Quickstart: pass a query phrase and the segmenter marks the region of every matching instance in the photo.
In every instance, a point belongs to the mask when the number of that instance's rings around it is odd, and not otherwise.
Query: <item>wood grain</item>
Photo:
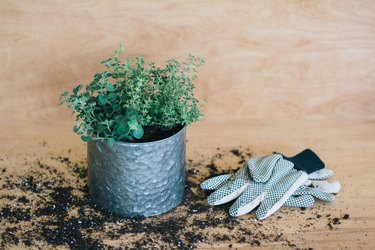
[[[207,240],[197,245],[197,249],[227,249],[230,244],[236,249],[244,249],[255,248],[254,244],[236,242],[233,237],[221,242],[211,237],[217,233],[242,234],[250,243],[258,232],[264,232],[267,236],[274,235],[275,231],[283,234],[282,239],[273,241],[261,240],[260,249],[375,249],[375,182],[375,173],[373,169],[375,162],[375,121],[360,122],[352,120],[337,121],[329,120],[302,120],[296,121],[286,120],[276,122],[272,119],[259,121],[207,121],[189,127],[187,135],[187,158],[197,162],[201,161],[210,162],[218,152],[227,152],[234,148],[242,150],[248,149],[256,156],[266,155],[276,151],[292,156],[307,147],[314,149],[324,161],[327,167],[335,172],[333,179],[341,181],[342,189],[331,204],[315,203],[313,208],[302,211],[298,209],[283,208],[275,214],[263,221],[262,225],[254,229],[254,213],[239,217],[237,221],[245,228],[251,229],[252,234],[246,234],[242,231],[233,231],[220,225],[209,232],[199,231]],[[23,124],[0,124],[0,131],[8,131],[0,134],[0,168],[8,168],[0,182],[13,173],[17,176],[29,172],[33,162],[47,160],[54,156],[66,156],[73,162],[85,161],[86,155],[86,145],[66,127],[71,124],[67,121],[30,126]],[[116,247],[128,245],[143,235],[125,233],[119,240],[104,239],[105,243]],[[194,167],[188,164],[187,168],[193,167],[198,170],[196,176],[200,180],[207,178],[208,169],[204,163]],[[217,166],[225,165],[233,169],[239,166],[238,159],[232,162],[228,156],[224,162],[216,161]],[[340,219],[341,224],[334,224],[332,230],[327,226],[332,218],[341,218],[346,213],[351,217],[347,220]],[[51,162],[52,166],[62,173],[67,170],[65,165],[61,165]],[[0,233],[8,224],[0,223]],[[207,220],[208,215],[203,213],[202,221]],[[15,249],[24,248],[21,242]],[[220,211],[214,210],[213,215],[219,215]],[[0,208],[3,204],[4,199],[0,199]],[[46,245],[43,249],[50,249]],[[317,215],[322,216],[315,219]]]
[[[327,229],[327,221],[323,221],[314,228],[299,228],[298,219],[283,217],[282,222],[275,221],[265,222],[266,226],[281,228],[289,240],[299,248],[330,249],[375,249],[374,211],[375,207],[374,187],[375,110],[375,0],[312,1],[232,1],[228,0],[208,1],[110,1],[2,0],[0,5],[0,127],[0,148],[1,164],[15,171],[29,171],[24,162],[28,156],[38,157],[43,155],[66,153],[68,148],[72,149],[70,157],[85,158],[85,146],[71,131],[72,119],[68,110],[58,106],[59,93],[81,83],[88,82],[95,73],[103,70],[99,62],[111,55],[121,42],[127,47],[126,56],[144,55],[146,59],[162,63],[170,57],[182,59],[190,52],[204,58],[207,63],[201,70],[196,91],[199,97],[208,99],[204,120],[188,129],[188,157],[192,159],[214,155],[216,148],[249,147],[257,156],[277,151],[291,155],[307,147],[313,148],[335,172],[336,177],[344,186],[334,203],[326,207],[326,212],[338,217],[344,212],[350,213],[350,219],[334,230]],[[198,247],[228,249],[228,243],[211,242]],[[282,249],[286,246],[275,243],[260,247]],[[234,243],[233,247],[247,250],[249,246]],[[42,141],[49,143],[40,151]]]
[[[204,58],[207,62],[200,72],[197,95],[208,100],[205,119],[211,121],[273,118],[281,119],[375,119],[375,1],[172,1],[46,1],[18,1],[2,0],[0,4],[0,120],[25,121],[68,120],[70,112],[58,106],[58,94],[80,83],[88,82],[96,71],[103,70],[99,62],[110,55],[121,42],[127,47],[126,56],[143,54],[147,59],[162,63],[171,56],[182,60],[190,52]]]

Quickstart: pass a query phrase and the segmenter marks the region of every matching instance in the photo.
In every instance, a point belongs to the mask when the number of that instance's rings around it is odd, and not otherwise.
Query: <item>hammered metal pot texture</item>
[[[145,143],[116,143],[110,148],[106,143],[99,141],[88,142],[89,188],[90,197],[93,203],[103,208],[125,217],[146,216],[158,215],[166,212],[177,206],[183,200],[185,180],[185,127],[176,134],[168,138],[157,141]]]

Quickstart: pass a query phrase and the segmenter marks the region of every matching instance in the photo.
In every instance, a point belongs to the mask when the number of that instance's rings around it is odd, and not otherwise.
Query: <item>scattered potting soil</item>
[[[88,197],[87,176],[87,163],[83,160],[70,156],[70,151],[65,155],[28,156],[22,165],[23,171],[17,171],[17,167],[7,164],[12,161],[2,158],[0,164],[0,248],[16,246],[23,248],[32,247],[39,249],[62,247],[73,249],[148,249],[152,248],[173,249],[189,249],[214,246],[233,248],[238,244],[257,247],[277,242],[285,247],[297,248],[296,244],[287,239],[286,229],[278,226],[279,221],[295,216],[302,216],[297,229],[313,228],[320,223],[327,223],[328,229],[334,229],[341,224],[343,220],[349,219],[349,213],[340,218],[325,214],[324,206],[318,205],[310,211],[309,218],[306,211],[298,209],[282,209],[275,215],[264,221],[256,221],[254,213],[236,218],[230,217],[227,212],[231,204],[214,207],[209,206],[206,201],[208,192],[199,189],[199,183],[208,177],[223,173],[236,171],[251,154],[249,149],[239,148],[227,150],[218,148],[215,156],[199,159],[187,159],[185,198],[182,204],[170,212],[160,216],[147,218],[122,218],[94,206]],[[44,148],[48,143],[43,143]]]

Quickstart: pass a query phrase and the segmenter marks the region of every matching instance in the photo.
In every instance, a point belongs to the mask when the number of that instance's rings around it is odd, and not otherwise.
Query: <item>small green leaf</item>
[[[108,68],[110,68],[112,65],[112,58],[105,60],[101,62],[101,63],[107,67]]]
[[[102,78],[102,74],[100,73],[96,73],[94,76],[95,81],[96,80],[100,80]]]
[[[105,105],[107,103],[107,99],[106,96],[103,95],[99,95],[98,98],[98,104],[101,105]]]
[[[120,53],[124,52],[125,48],[123,44],[120,44],[119,46],[119,50],[118,50]]]
[[[95,101],[95,97],[91,96],[87,102],[88,103],[94,103]]]
[[[121,135],[122,134],[126,133],[125,132],[125,127],[120,125],[119,125],[116,130],[116,133]]]
[[[121,115],[119,115],[114,118],[115,122],[121,125],[125,126],[127,124],[128,120],[125,116]]]
[[[108,99],[112,102],[116,100],[117,98],[117,94],[115,93],[109,93],[108,95]]]
[[[89,99],[90,98],[86,96],[82,96],[80,99],[81,102],[87,102]]]
[[[95,90],[100,90],[101,88],[100,84],[98,82],[94,82],[96,83],[93,83],[91,87],[93,89],[91,90],[97,91]]]
[[[124,52],[125,49],[123,44],[120,44],[119,49],[114,52],[114,57],[116,57],[116,58],[123,52]]]
[[[115,88],[113,84],[111,83],[107,83],[106,87],[107,89],[107,91],[112,92],[116,89]]]
[[[115,143],[115,139],[113,138],[108,138],[104,141],[106,141],[111,148]]]
[[[113,106],[113,110],[116,112],[120,111],[121,110],[121,106],[118,104],[114,104]]]
[[[77,95],[78,92],[82,89],[82,85],[80,84],[73,89],[73,94],[76,95]]]
[[[116,130],[116,133],[120,135],[128,134],[130,130],[128,126],[119,125]]]
[[[127,109],[125,114],[128,119],[131,120],[137,120],[139,119],[138,115],[135,111],[131,109]]]
[[[69,103],[70,101],[68,97],[67,99],[68,93],[67,91],[66,91],[62,93],[59,99],[59,104],[61,105],[65,103]]]
[[[92,141],[92,138],[89,136],[87,136],[83,135],[82,137],[81,135],[81,139],[83,142],[87,142]]]
[[[144,131],[142,127],[139,128],[135,130],[132,130],[132,135],[134,138],[141,139],[143,137]]]
[[[139,125],[137,121],[135,120],[131,120],[127,122],[129,123],[128,124],[131,130],[134,130],[139,128]]]
[[[73,128],[73,132],[77,133],[79,130],[81,125],[82,124],[78,122]]]
[[[107,127],[103,125],[101,125],[97,128],[97,132],[100,133],[108,129],[107,128]]]

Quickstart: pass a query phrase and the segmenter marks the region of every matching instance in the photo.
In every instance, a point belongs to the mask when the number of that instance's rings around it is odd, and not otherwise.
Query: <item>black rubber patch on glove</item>
[[[295,169],[304,171],[308,173],[309,174],[324,168],[325,166],[324,162],[310,149],[307,149],[292,157],[287,157],[283,155],[282,155],[284,159],[290,161],[294,163],[294,167]]]

